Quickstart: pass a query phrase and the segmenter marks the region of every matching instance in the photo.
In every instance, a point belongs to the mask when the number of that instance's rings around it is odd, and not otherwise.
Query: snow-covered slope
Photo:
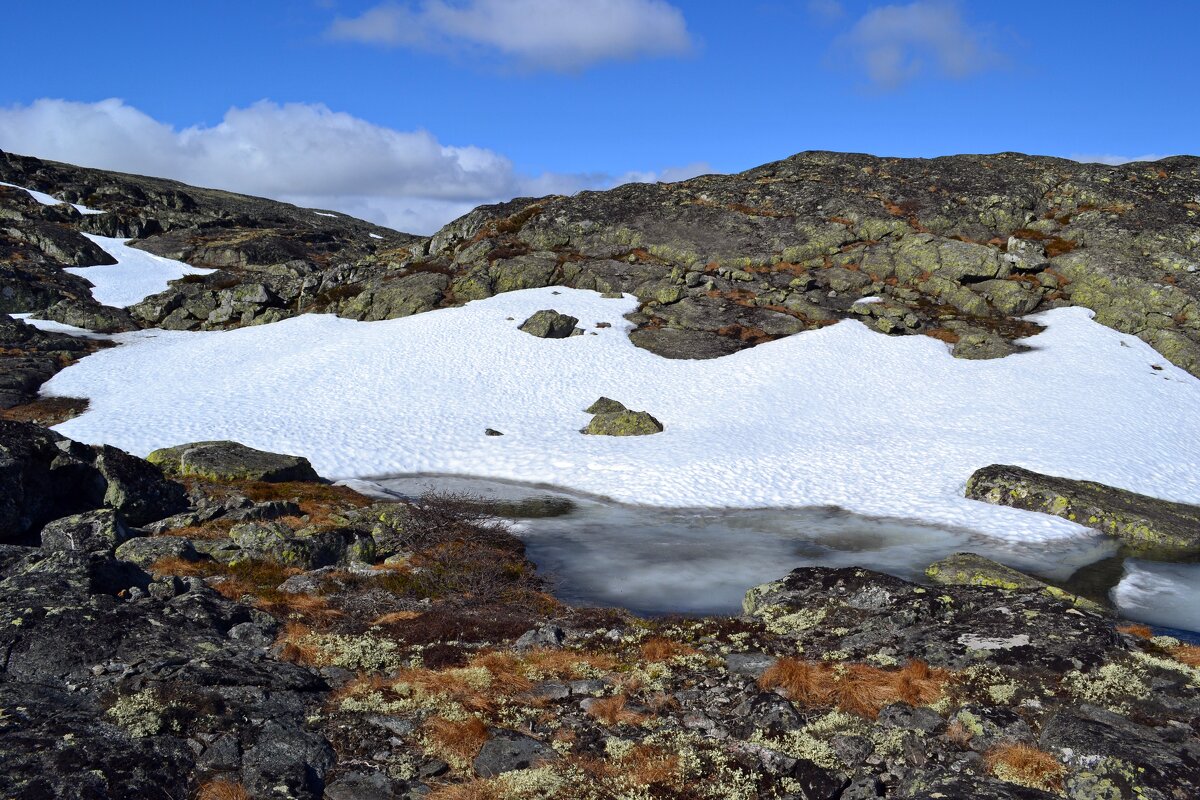
[[[193,267],[181,262],[157,256],[128,246],[123,239],[83,234],[119,261],[117,264],[85,267],[67,267],[64,271],[83,277],[93,284],[92,296],[102,304],[121,308],[136,304],[150,295],[156,294],[168,288],[168,282],[190,274],[202,275],[212,273],[212,269]]]
[[[62,204],[66,202],[58,199],[48,194],[13,184],[0,181],[0,186],[6,186],[21,189],[29,194],[33,199],[42,204],[51,206]],[[81,204],[71,204],[79,213],[86,215],[102,214],[105,211],[94,209]]]
[[[199,439],[232,438],[260,448],[305,454],[323,475],[341,478],[428,471],[551,483],[631,502],[668,506],[765,506],[838,505],[857,512],[963,525],[1004,538],[1034,539],[1083,533],[1083,528],[1057,518],[964,500],[963,484],[974,468],[1008,462],[1052,474],[1091,479],[1173,500],[1200,503],[1200,382],[1138,340],[1094,323],[1086,309],[1059,309],[1038,316],[1047,331],[1027,341],[1034,351],[988,362],[953,359],[943,343],[924,337],[884,337],[851,320],[711,361],[670,361],[632,346],[623,317],[637,302],[571,289],[534,289],[392,321],[362,323],[319,314],[221,333],[148,331],[118,336],[127,346],[100,352],[61,372],[45,387],[46,393],[90,397],[90,410],[57,429],[85,442],[107,442],[140,454],[161,446]],[[667,428],[661,435],[628,438],[584,437],[585,408],[601,394],[654,414]],[[589,334],[564,340],[540,340],[516,329],[529,314],[544,307],[575,315]],[[502,438],[483,435],[487,426],[504,432]]]

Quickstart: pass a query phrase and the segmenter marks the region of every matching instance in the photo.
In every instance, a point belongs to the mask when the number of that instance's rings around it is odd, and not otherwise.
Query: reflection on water
[[[830,508],[746,510],[664,509],[624,505],[549,488],[456,477],[417,476],[379,480],[377,485],[396,496],[416,498],[430,491],[468,494],[503,503],[514,519],[514,531],[526,542],[528,557],[556,582],[556,593],[568,602],[620,606],[644,613],[726,613],[740,611],[742,597],[750,586],[777,579],[799,566],[859,566],[918,581],[929,564],[956,551],[970,550],[1054,582],[1064,582],[1081,567],[1114,555],[1116,548],[1107,537],[1098,536],[1024,545],[999,541],[966,530],[936,527],[902,520],[869,518]],[[1091,587],[1090,595],[1103,597],[1111,585]]]

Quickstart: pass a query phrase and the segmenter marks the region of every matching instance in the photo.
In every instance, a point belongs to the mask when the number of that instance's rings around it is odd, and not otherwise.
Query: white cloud
[[[839,38],[836,49],[848,55],[855,68],[863,72],[873,88],[891,91],[923,75],[932,74],[958,79],[998,65],[1003,59],[985,43],[981,33],[971,29],[963,18],[956,3],[949,0],[920,0],[904,5],[889,5],[872,9],[857,21],[847,34]]]
[[[843,5],[839,0],[808,0],[807,7],[809,14],[822,22],[828,23],[835,21],[843,16],[845,12]]]
[[[686,180],[701,175],[714,173],[714,170],[708,162],[693,162],[686,165],[675,167],[669,167],[656,171],[630,171],[618,177],[613,181],[613,185],[619,185],[627,183],[652,183],[659,182],[670,183]]]
[[[508,158],[492,150],[473,146],[446,146],[427,131],[396,131],[320,105],[261,103],[229,110],[219,124],[177,130],[114,98],[91,104],[43,98],[28,106],[0,107],[0,149],[86,166],[176,179],[191,184],[265,196],[313,208],[328,208],[405,231],[427,234],[478,205],[523,196],[572,193],[585,188],[605,188],[632,180],[677,180],[709,170],[706,164],[615,177],[604,173],[520,174]]]
[[[459,3],[446,0],[422,0],[418,3],[383,3],[354,18],[337,18],[328,30],[329,37],[337,40],[418,48],[438,51],[479,50],[496,53],[525,67],[573,71],[604,61],[687,54],[693,46],[682,11],[664,0],[468,0]]]
[[[1148,162],[1157,161],[1171,156],[1164,154],[1155,154],[1151,153],[1137,156],[1126,156],[1111,154],[1073,154],[1067,157],[1075,161],[1086,163],[1096,163],[1110,165],[1120,165],[1135,162]]]

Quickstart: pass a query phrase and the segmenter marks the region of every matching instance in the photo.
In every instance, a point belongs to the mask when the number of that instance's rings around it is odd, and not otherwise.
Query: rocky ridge
[[[1101,323],[1144,339],[1176,365],[1200,375],[1200,160],[1189,156],[1113,167],[1011,153],[920,160],[810,151],[736,175],[709,175],[674,184],[629,184],[609,191],[524,199],[478,208],[428,238],[408,236],[339,216],[334,219],[281,203],[7,154],[0,158],[0,180],[38,189],[109,212],[81,217],[67,207],[36,207],[16,189],[0,192],[13,268],[27,270],[6,280],[23,311],[46,307],[59,298],[87,305],[88,295],[53,266],[96,257],[74,230],[128,236],[148,251],[220,270],[201,279],[187,278],[130,310],[136,325],[184,329],[209,329],[267,322],[307,311],[328,311],[360,320],[388,319],[519,289],[558,285],[637,295],[635,343],[667,357],[709,358],[850,317],[888,335],[923,334],[945,340],[961,358],[992,358],[1021,350],[1014,340],[1038,331],[1025,314],[1064,305],[1089,306]]]

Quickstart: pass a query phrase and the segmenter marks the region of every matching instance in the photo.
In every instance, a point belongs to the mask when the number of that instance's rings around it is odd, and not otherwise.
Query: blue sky
[[[811,148],[910,156],[1008,150],[1112,160],[1200,151],[1200,83],[1195,76],[1200,3],[1034,2],[771,0],[736,2],[671,0],[272,0],[171,3],[115,0],[111,2],[16,3],[5,9],[7,38],[0,54],[0,148],[104,167],[159,174],[346,211],[411,230],[427,231],[479,203],[511,196],[606,186],[628,179],[678,178],[702,171],[737,171]]]

